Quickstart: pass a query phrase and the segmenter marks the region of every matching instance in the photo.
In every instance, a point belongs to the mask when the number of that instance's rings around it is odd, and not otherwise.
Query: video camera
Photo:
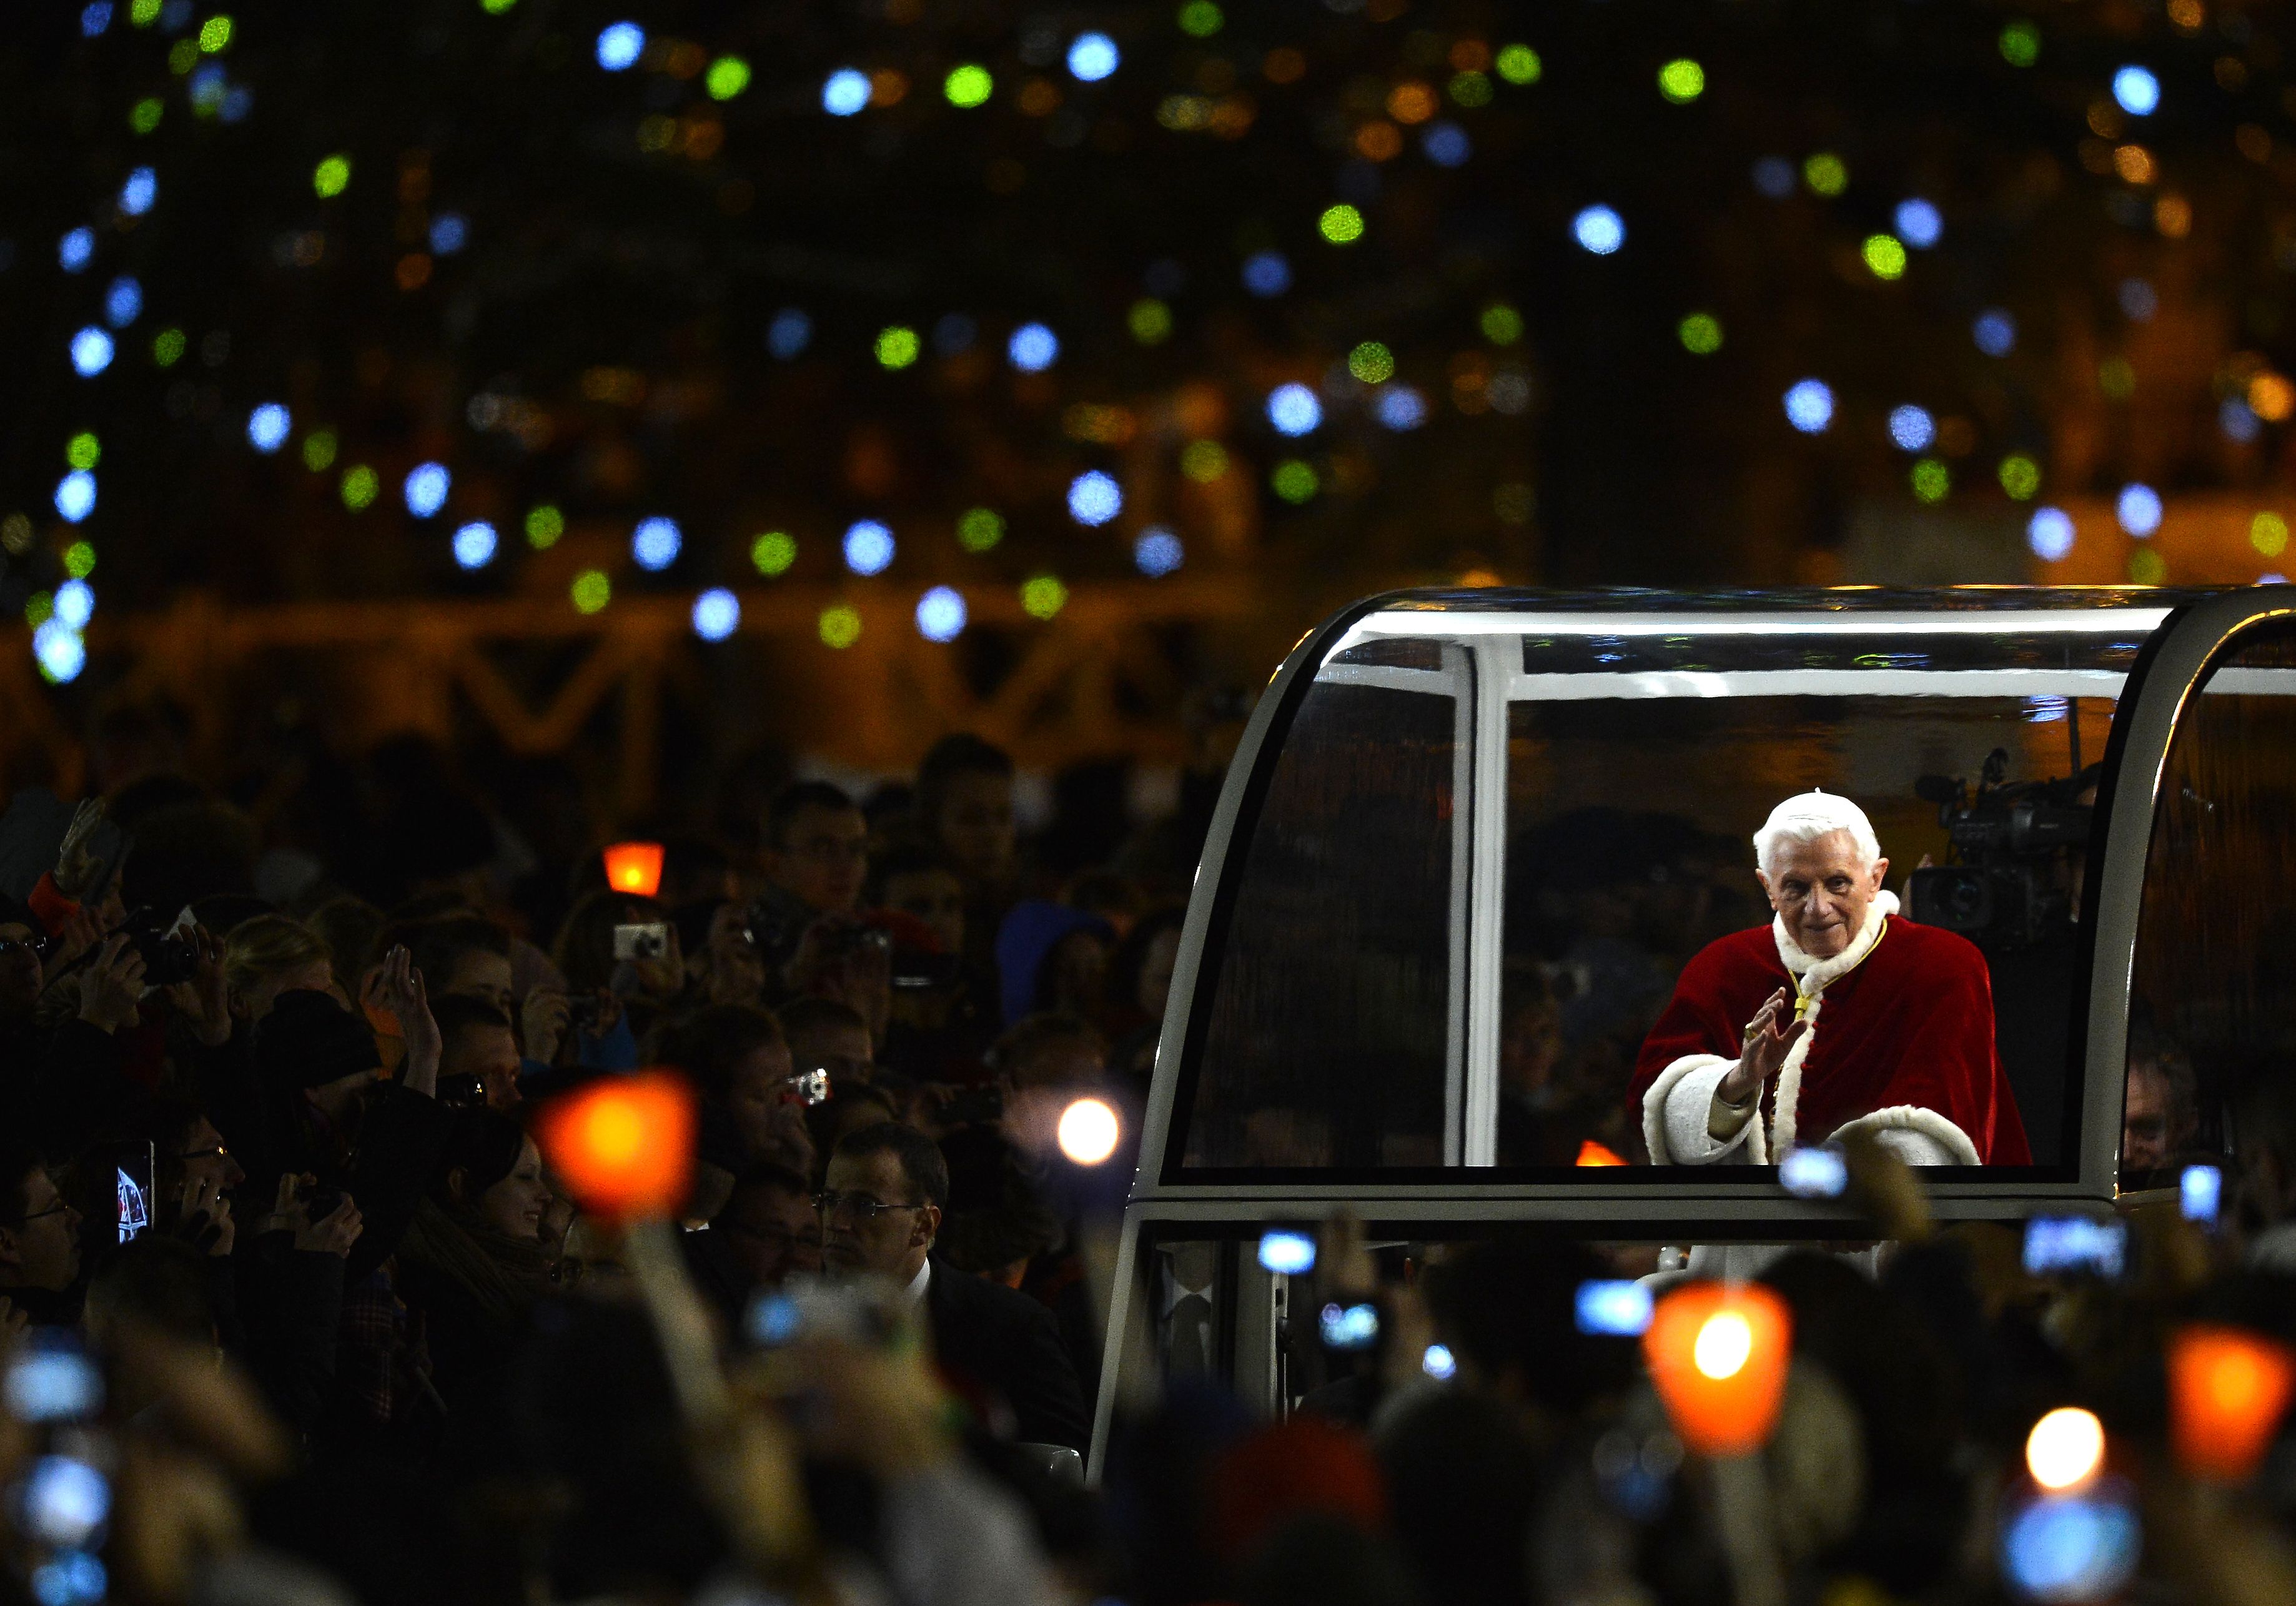
[[[2086,852],[2094,807],[2076,800],[2095,779],[2087,770],[2062,779],[2008,783],[2006,750],[1997,749],[1987,758],[1975,791],[1961,778],[1924,774],[1915,782],[1915,795],[1939,806],[1939,822],[1949,835],[1956,864],[1915,870],[1910,877],[1907,915],[1919,922],[1944,927],[1994,951],[2031,948],[2074,921],[2064,854]]]

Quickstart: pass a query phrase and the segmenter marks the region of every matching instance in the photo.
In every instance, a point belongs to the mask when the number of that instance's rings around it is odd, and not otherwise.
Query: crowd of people
[[[977,737],[951,735],[906,783],[860,798],[817,779],[770,788],[748,830],[662,835],[658,856],[578,843],[554,864],[504,810],[423,754],[383,755],[323,832],[294,804],[257,814],[164,765],[112,774],[78,807],[23,793],[0,828],[0,1600],[251,1602],[837,1602],[1423,1606],[1764,1601],[1723,1486],[1671,1431],[1628,1332],[1587,1328],[1582,1289],[1649,1268],[1635,1252],[1525,1240],[1372,1246],[1338,1222],[1281,1338],[1298,1407],[1269,1423],[1221,1383],[1212,1329],[1158,1392],[1104,1401],[1094,1192],[1049,1142],[1050,1114],[1090,1094],[1137,1125],[1203,816],[1021,839],[1012,759]],[[1794,1364],[1764,1479],[1762,1553],[1797,1602],[1997,1601],[2022,1576],[1999,1548],[2030,1487],[2017,1468],[2024,1431],[2050,1405],[2086,1404],[2103,1418],[2145,1542],[2110,1583],[2174,1599],[2295,1599],[2296,1454],[2236,1500],[2200,1497],[2163,1454],[2162,1337],[2198,1314],[2296,1340],[2296,1301],[2267,1269],[2280,1207],[2235,1176],[2215,1236],[2179,1219],[2141,1222],[2130,1276],[2049,1281],[2024,1274],[2007,1228],[1931,1224],[1911,1172],[1866,1155],[1854,1185],[1894,1248],[1877,1278],[1815,1251],[1783,1258],[1764,1274],[1792,1312]],[[545,1152],[537,1114],[611,1077],[672,1066],[698,1095],[669,1302],[697,1315],[695,1348],[672,1342],[659,1274],[621,1223],[586,1212]],[[1144,1320],[1144,1342],[1171,1349],[1188,1302],[1234,1298],[1214,1273]],[[1078,1461],[1103,1402],[1112,1427],[1096,1488]],[[1313,1311],[1372,1309],[1354,1335],[1320,1336]]]

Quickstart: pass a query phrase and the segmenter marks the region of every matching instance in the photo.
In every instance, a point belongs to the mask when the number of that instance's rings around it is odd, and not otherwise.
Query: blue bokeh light
[[[1447,120],[1431,123],[1422,137],[1422,150],[1428,160],[1441,168],[1456,168],[1464,165],[1472,156],[1472,143],[1465,130],[1458,124]]]
[[[156,171],[149,166],[134,168],[123,183],[118,199],[119,211],[130,216],[142,216],[149,212],[156,201],[157,188]]]
[[[1423,392],[1407,384],[1392,383],[1380,389],[1372,406],[1374,415],[1382,425],[1392,430],[1404,431],[1417,429],[1426,422],[1429,414],[1428,405]]]
[[[950,586],[939,586],[926,591],[916,604],[914,618],[918,632],[928,640],[938,643],[949,643],[964,631],[968,621],[968,609],[962,594]]]
[[[438,513],[445,504],[451,488],[452,475],[444,465],[435,462],[426,462],[417,466],[407,474],[403,484],[403,498],[408,512],[415,517],[427,519]]]
[[[691,620],[693,630],[703,640],[713,642],[725,640],[738,628],[741,618],[740,602],[734,592],[725,587],[714,587],[703,591],[696,599],[692,609]]]
[[[78,632],[53,619],[42,624],[33,634],[33,649],[36,659],[49,679],[59,684],[72,682],[84,669],[86,660],[85,643]]]
[[[2158,107],[2161,96],[2160,84],[2154,74],[2142,66],[2128,65],[2117,70],[2112,79],[2112,94],[2123,111],[2133,116],[2150,116]]]
[[[1898,234],[1909,246],[1918,249],[1928,249],[1936,245],[1942,237],[1942,217],[1938,207],[1925,199],[1915,197],[1902,201],[1895,210],[1894,220]]]
[[[452,538],[452,550],[455,563],[464,570],[475,570],[485,567],[496,556],[499,543],[496,530],[492,524],[485,521],[473,521],[458,528]]]
[[[896,541],[892,531],[882,523],[873,520],[860,520],[849,527],[842,537],[842,553],[847,566],[853,573],[863,576],[873,576],[882,573],[893,561],[896,552]]]
[[[1145,530],[1135,540],[1133,553],[1135,566],[1142,575],[1153,578],[1169,575],[1182,567],[1185,560],[1185,549],[1180,538],[1168,529],[1157,525]]]
[[[112,337],[102,330],[91,325],[81,329],[73,338],[70,348],[71,361],[76,371],[84,377],[92,377],[104,371],[112,361],[115,348]]]
[[[461,213],[445,212],[433,218],[429,233],[430,246],[433,253],[440,256],[452,255],[463,250],[468,242],[469,232],[467,220]]]
[[[97,482],[93,471],[78,470],[67,474],[59,482],[53,494],[53,504],[60,516],[68,522],[76,524],[83,520],[93,512],[97,501]]]
[[[113,7],[110,0],[92,0],[80,13],[80,28],[84,37],[93,38],[98,37],[107,30],[112,20]]]
[[[2116,497],[2116,520],[2128,534],[2140,539],[2149,537],[2159,529],[2163,515],[2163,504],[2158,491],[2138,481],[2124,487]]]
[[[1605,256],[1614,253],[1623,245],[1626,233],[1622,218],[1614,209],[1605,205],[1595,205],[1583,209],[1573,218],[1572,232],[1578,244],[1592,254]]]
[[[834,116],[851,117],[865,109],[872,97],[873,86],[867,75],[855,69],[844,68],[832,72],[825,81],[822,94],[824,110]]]
[[[1110,77],[1119,66],[1120,53],[1115,43],[1106,34],[1095,31],[1079,35],[1071,44],[1066,58],[1069,70],[1079,82],[1098,82]]]
[[[1255,253],[1246,259],[1242,268],[1242,277],[1246,289],[1254,295],[1265,299],[1281,296],[1292,286],[1292,275],[1287,258],[1279,251],[1266,250]]]
[[[61,238],[58,249],[58,258],[61,267],[67,273],[77,273],[84,270],[93,258],[95,242],[93,229],[83,226],[70,231]]]
[[[631,21],[619,21],[608,26],[598,35],[595,53],[598,65],[609,72],[623,71],[637,63],[644,49],[646,37],[644,29]]]
[[[1014,331],[1008,342],[1007,356],[1013,367],[1026,373],[1037,373],[1051,366],[1058,357],[1061,348],[1059,340],[1051,329],[1040,323],[1029,323]]]
[[[2047,561],[2060,561],[2072,551],[2077,533],[2073,520],[2062,509],[2046,504],[2036,510],[2027,526],[2027,544],[2035,555]]]
[[[1078,476],[1068,488],[1067,503],[1071,517],[1085,526],[1096,527],[1106,524],[1120,512],[1124,503],[1121,489],[1115,479],[1095,469]]]
[[[1907,404],[1894,408],[1888,416],[1887,427],[1893,444],[1906,452],[1919,452],[1928,447],[1935,439],[1935,428],[1933,417],[1927,410],[1917,406]]]
[[[1323,422],[1323,408],[1313,390],[1305,385],[1294,382],[1280,386],[1271,392],[1266,403],[1266,414],[1270,422],[1278,432],[1288,437],[1297,437],[1314,431]]]
[[[949,312],[937,321],[932,331],[932,340],[935,350],[945,356],[955,356],[971,348],[978,336],[978,324],[972,317],[962,312]]]
[[[1438,1381],[1447,1381],[1456,1374],[1456,1361],[1452,1350],[1445,1345],[1435,1343],[1428,1346],[1423,1355],[1422,1370],[1425,1375]]]
[[[75,578],[67,581],[56,588],[53,600],[53,617],[74,630],[83,629],[92,617],[96,596],[86,579]]]
[[[2142,1541],[2136,1514],[2121,1500],[2078,1495],[2038,1498],[2016,1512],[2001,1531],[2001,1558],[2005,1572],[2021,1593],[2044,1602],[2079,1602],[2103,1599],[2115,1594],[2135,1569]]]
[[[2158,314],[2159,297],[2154,286],[2141,276],[2123,279],[2117,288],[2116,299],[2124,315],[2133,322],[2148,323]]]
[[[1258,1259],[1262,1268],[1276,1274],[1299,1275],[1312,1270],[1316,1261],[1317,1245],[1314,1235],[1295,1229],[1277,1228],[1263,1233],[1258,1247]]]
[[[1790,424],[1796,430],[1806,434],[1821,434],[1831,425],[1834,411],[1834,397],[1829,387],[1817,378],[1805,378],[1790,388],[1784,397],[1784,410]]]
[[[769,351],[778,359],[791,360],[803,352],[810,342],[813,332],[812,319],[800,308],[785,307],[777,312],[768,325],[767,341]]]
[[[631,549],[634,561],[648,572],[658,572],[667,568],[676,559],[682,547],[682,530],[676,521],[667,517],[654,516],[642,520],[634,530]]]
[[[1784,200],[1792,197],[1796,192],[1798,181],[1795,167],[1788,159],[1774,155],[1757,160],[1751,169],[1751,181],[1759,193],[1770,199]]]
[[[2243,397],[2230,397],[2219,403],[2218,420],[2220,430],[2230,439],[2243,444],[2253,442],[2262,433],[2262,422]]]
[[[132,275],[121,275],[115,278],[107,289],[104,302],[105,319],[115,328],[123,328],[135,320],[143,311],[144,297],[139,282]]]
[[[258,452],[266,455],[276,453],[288,440],[291,429],[291,414],[285,406],[274,402],[258,405],[250,414],[246,432],[250,443]]]
[[[1988,356],[2004,357],[2014,350],[2017,336],[2016,324],[2013,316],[2004,309],[1996,307],[1983,310],[1972,323],[1972,338],[1979,349]]]

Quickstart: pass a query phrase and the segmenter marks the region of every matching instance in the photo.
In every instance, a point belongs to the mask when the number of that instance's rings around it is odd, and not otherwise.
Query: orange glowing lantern
[[[658,896],[663,869],[664,848],[658,842],[630,841],[607,846],[603,856],[608,885],[615,891],[651,897]]]
[[[618,1220],[668,1217],[685,1200],[690,1186],[695,1126],[694,1095],[682,1078],[665,1071],[606,1078],[545,1106],[537,1124],[537,1136],[546,1159],[585,1211]]]
[[[2243,1483],[2253,1472],[2272,1439],[2296,1381],[2296,1354],[2284,1344],[2237,1328],[2199,1324],[2183,1328],[2170,1339],[2168,1356],[2172,1438],[2177,1459],[2194,1475],[2224,1483]]]
[[[1748,1454],[1766,1442],[1778,1418],[1790,1356],[1791,1316],[1779,1295],[1758,1284],[1693,1283],[1679,1288],[1660,1299],[1644,1339],[1645,1356],[1658,1392],[1678,1433],[1689,1449],[1710,1458]]]
[[[1621,1167],[1627,1165],[1628,1161],[1601,1143],[1588,1138],[1583,1142],[1574,1162],[1576,1167]]]

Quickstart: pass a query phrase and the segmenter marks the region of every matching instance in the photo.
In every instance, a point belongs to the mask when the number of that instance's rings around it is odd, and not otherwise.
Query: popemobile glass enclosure
[[[1628,1094],[1638,1047],[1690,955],[1722,935],[1769,922],[1750,839],[1781,798],[1816,787],[1847,795],[1871,816],[1906,916],[1966,936],[1990,970],[2000,1055],[2034,1163],[1934,1168],[1924,1177],[1942,1217],[2101,1211],[2197,1157],[2235,1171],[2243,1110],[2296,1093],[2296,591],[2276,586],[2226,593],[2003,588],[1709,593],[1404,592],[1359,602],[1308,635],[1273,677],[1229,771],[1189,906],[1117,1259],[1099,1436],[1115,1397],[1144,1370],[1218,1372],[1252,1393],[1273,1389],[1284,1283],[1250,1249],[1267,1225],[1352,1209],[1378,1238],[1426,1241],[1533,1222],[1586,1239],[1695,1241],[1857,1239],[1841,1205],[1787,1195],[1773,1166],[1651,1166]]]

